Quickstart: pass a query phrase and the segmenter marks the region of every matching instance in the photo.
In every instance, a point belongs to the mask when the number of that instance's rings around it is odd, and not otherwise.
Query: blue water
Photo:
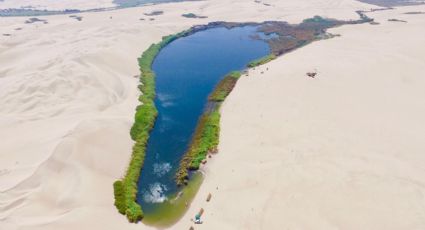
[[[242,70],[251,61],[269,54],[270,50],[268,44],[262,40],[251,38],[257,33],[254,25],[230,29],[222,28],[214,28],[199,32],[186,37],[180,38],[162,49],[154,61],[152,68],[156,74],[156,89],[157,95],[155,103],[159,113],[154,127],[149,138],[144,165],[139,182],[139,188],[138,201],[142,206],[145,213],[152,211],[157,203],[165,200],[168,195],[178,192],[174,179],[175,173],[178,168],[180,160],[187,149],[199,118],[203,112],[207,102],[207,98],[219,81],[228,73],[235,70]]]

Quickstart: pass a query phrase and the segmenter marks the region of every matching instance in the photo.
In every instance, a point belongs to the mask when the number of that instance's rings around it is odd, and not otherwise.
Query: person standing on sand
[[[194,223],[197,224],[202,224],[201,217],[201,216],[199,213],[195,215],[195,219]]]

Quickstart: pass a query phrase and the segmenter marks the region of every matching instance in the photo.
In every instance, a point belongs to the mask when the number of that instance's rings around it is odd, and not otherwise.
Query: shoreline
[[[224,22],[214,22],[204,26],[194,26],[198,28],[206,29],[221,26],[230,29],[234,27],[254,25],[259,27],[258,31],[267,34],[278,34],[277,45],[273,43],[275,39],[264,40],[270,46],[270,54],[266,56],[248,63],[243,71],[249,71],[250,68],[254,68],[267,63],[290,52],[303,47],[315,41],[326,39],[319,36],[326,35],[326,30],[346,25],[361,24],[374,21],[365,15],[363,11],[358,11],[360,19],[351,21],[340,21],[329,18],[323,18],[319,16],[315,16],[311,18],[304,19],[302,23],[294,25],[287,24],[287,22],[269,21],[258,23],[248,22],[244,23]],[[208,155],[214,154],[218,152],[219,135],[220,125],[220,105],[224,102],[226,97],[230,94],[242,74],[238,70],[234,70],[235,72],[227,74],[217,85],[211,94],[207,103],[215,103],[211,106],[207,106],[207,109],[200,118],[191,142],[188,149],[181,160],[180,166],[176,174],[176,183],[180,186],[185,185],[189,179],[189,171],[194,171],[198,170],[202,162],[206,160]],[[289,33],[285,30],[288,28],[294,29],[299,28],[302,32],[304,27],[310,28],[312,23],[313,29],[306,29],[316,31],[316,34],[308,40],[305,40],[300,44],[287,48],[286,41],[280,41],[284,36],[279,33]],[[230,79],[236,79],[231,83],[232,87],[225,89],[221,88],[223,83]],[[218,99],[217,94],[222,94]],[[331,25],[321,25],[321,23],[327,24]],[[202,147],[200,143],[205,143]]]
[[[143,217],[142,207],[136,202],[137,192],[138,190],[137,185],[143,165],[145,156],[146,146],[150,135],[149,134],[153,127],[158,113],[154,103],[156,93],[155,86],[155,74],[152,69],[152,64],[155,58],[161,49],[180,37],[185,36],[187,32],[183,31],[174,35],[165,36],[159,43],[153,44],[145,51],[139,59],[140,77],[140,84],[138,87],[142,94],[140,95],[139,99],[140,105],[136,108],[135,121],[130,132],[132,138],[135,142],[128,169],[127,170],[123,179],[119,180],[114,183],[114,189],[115,205],[121,214],[125,214],[130,222],[139,222]]]
[[[160,42],[152,44],[141,56],[138,60],[140,71],[140,84],[138,87],[141,92],[139,99],[140,105],[136,108],[135,121],[130,131],[130,135],[135,142],[132,153],[129,165],[123,178],[114,182],[114,188],[115,206],[121,214],[126,215],[130,222],[137,222],[142,220],[144,214],[141,206],[136,202],[137,192],[138,190],[137,185],[143,165],[147,143],[150,135],[149,134],[153,127],[158,113],[154,103],[156,93],[155,86],[155,74],[152,68],[153,61],[160,51],[168,45],[177,39],[188,36],[201,31],[222,26],[219,22],[206,25],[198,26],[194,26],[186,30],[168,36],[164,36]]]
[[[264,41],[269,44],[271,54],[259,59],[246,64],[246,68],[253,68],[271,61],[278,57],[296,49],[300,48],[317,40],[322,40],[319,35],[326,34],[327,29],[348,24],[360,24],[374,21],[361,12],[356,12],[360,15],[360,20],[348,21],[341,21],[324,18],[317,16],[303,20],[302,24],[294,25],[289,25],[285,22],[271,22],[271,21],[259,23],[248,22],[244,23],[224,22],[212,22],[205,25],[200,25],[194,26],[189,29],[176,34],[163,37],[162,41],[153,45],[147,50],[143,54],[139,61],[142,74],[140,78],[142,83],[140,87],[142,94],[139,100],[143,104],[136,109],[136,121],[131,130],[131,136],[136,142],[134,146],[129,168],[122,182],[118,181],[114,183],[116,206],[121,214],[125,214],[130,222],[139,222],[143,217],[142,207],[135,201],[138,189],[137,185],[143,165],[147,143],[150,135],[149,134],[154,125],[157,114],[157,112],[153,101],[155,97],[155,75],[151,68],[153,62],[156,56],[162,49],[175,40],[184,37],[189,36],[195,33],[213,28],[224,27],[228,29],[252,25],[259,26],[259,31],[269,34],[277,34],[281,37],[279,33],[286,30],[286,27],[293,28],[299,28],[302,32],[304,27],[316,32],[309,40],[304,41],[294,47],[286,48],[286,41],[277,41],[283,44],[283,48],[278,47],[273,51],[273,39]],[[180,165],[176,175],[176,182],[178,186],[187,185],[189,178],[189,171],[197,171],[208,155],[218,152],[217,147],[219,143],[220,123],[220,105],[231,92],[242,74],[240,73],[230,73],[219,82],[209,98],[207,103],[215,102],[213,106],[200,117],[190,145],[180,161]],[[235,79],[232,87],[225,89],[219,88],[225,82],[230,79]],[[222,96],[218,99],[212,96],[223,90]],[[151,114],[145,119],[142,118],[142,114]],[[279,28],[283,25],[283,29]]]
[[[154,101],[156,93],[155,86],[155,74],[152,69],[152,65],[155,58],[162,49],[177,39],[189,36],[195,33],[214,28],[225,27],[226,22],[214,22],[206,25],[193,26],[187,30],[182,31],[172,35],[164,36],[160,42],[152,44],[142,55],[139,61],[140,73],[140,83],[139,88],[142,94],[139,98],[140,104],[136,109],[135,122],[132,127],[130,133],[132,138],[135,142],[132,154],[128,168],[123,179],[115,181],[113,186],[114,188],[115,206],[121,214],[126,215],[130,222],[137,222],[143,219],[144,214],[140,205],[136,201],[137,191],[139,191],[137,185],[143,166],[145,156],[146,146],[150,135],[149,134],[153,127],[157,116],[157,111],[155,107]],[[218,114],[218,111],[212,114]],[[218,131],[217,136],[218,139]]]

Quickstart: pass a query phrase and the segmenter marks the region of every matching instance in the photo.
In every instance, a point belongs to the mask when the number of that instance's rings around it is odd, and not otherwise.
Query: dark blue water
[[[208,29],[177,40],[173,42],[160,51],[153,64],[153,69],[156,74],[156,89],[157,95],[155,103],[159,113],[154,127],[150,135],[147,147],[147,152],[144,165],[139,182],[139,189],[138,200],[146,213],[154,208],[156,203],[164,201],[168,195],[176,193],[177,189],[174,179],[175,173],[179,165],[180,160],[187,149],[199,118],[203,112],[206,105],[208,95],[212,92],[217,83],[228,73],[235,70],[242,70],[251,61],[269,54],[269,45],[264,41],[251,38],[257,33],[255,26],[247,26],[230,29],[222,28]]]

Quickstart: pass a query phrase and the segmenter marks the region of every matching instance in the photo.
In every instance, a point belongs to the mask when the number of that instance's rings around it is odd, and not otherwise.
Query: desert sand
[[[249,76],[242,78],[223,106],[220,151],[205,167],[205,181],[186,215],[172,229],[189,229],[194,214],[201,208],[205,208],[204,223],[195,229],[370,229],[425,230],[425,147],[422,140],[425,112],[423,71],[425,64],[425,15],[405,15],[410,11],[425,11],[424,5],[370,13],[381,24],[344,26],[330,30],[341,37],[316,42],[249,72]],[[131,224],[113,206],[112,182],[122,176],[129,159],[132,142],[129,135],[138,95],[137,84],[138,67],[136,58],[150,45],[165,35],[177,32],[194,25],[220,20],[243,21],[283,20],[295,23],[314,15],[345,19],[356,19],[355,10],[377,7],[349,0],[267,1],[271,6],[251,1],[212,1],[173,3],[94,13],[84,13],[81,23],[67,15],[43,17],[48,23],[24,24],[25,18],[3,18],[0,22],[1,34],[11,34],[0,39],[0,229],[152,229],[146,226]],[[206,15],[208,19],[188,19],[180,16],[188,12]],[[164,15],[149,17],[142,14],[154,10],[164,10]],[[313,79],[305,75],[316,69],[319,75]],[[408,23],[387,21],[392,18],[403,19]],[[205,202],[208,193],[212,193],[212,202]]]

